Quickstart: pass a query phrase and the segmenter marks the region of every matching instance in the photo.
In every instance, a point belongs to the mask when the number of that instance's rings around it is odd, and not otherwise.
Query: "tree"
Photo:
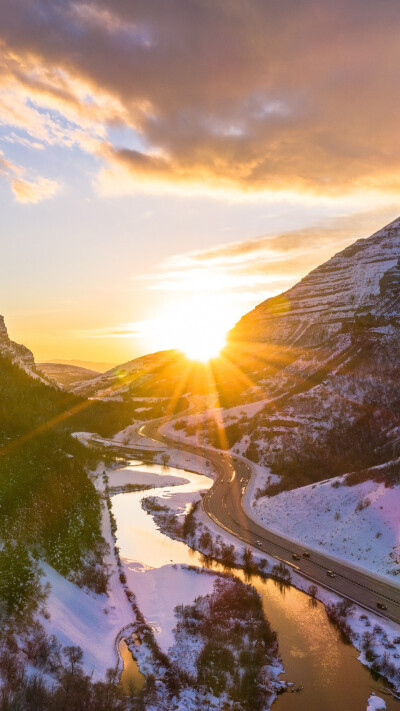
[[[78,646],[67,646],[63,648],[63,653],[70,665],[70,671],[72,675],[82,672],[83,650]]]
[[[221,546],[221,561],[225,567],[233,567],[236,561],[235,548],[233,544],[229,545],[222,543]]]
[[[316,585],[315,584],[311,584],[308,589],[308,593],[311,597],[315,599],[316,595],[317,595],[318,589]]]
[[[168,453],[164,452],[161,456],[161,459],[163,466],[167,466],[170,460],[170,456]]]
[[[247,573],[251,573],[253,569],[254,562],[253,560],[253,556],[252,552],[250,548],[245,548],[243,552],[243,557],[244,571]]]

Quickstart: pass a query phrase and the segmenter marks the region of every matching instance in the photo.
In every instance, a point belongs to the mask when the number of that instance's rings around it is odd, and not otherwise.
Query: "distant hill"
[[[49,359],[45,362],[48,364],[61,364],[74,366],[92,371],[96,373],[102,373],[107,371],[111,369],[117,365],[115,363],[105,362],[90,361],[71,359],[73,360],[57,359]]]
[[[37,367],[45,376],[54,380],[59,384],[65,387],[72,387],[82,381],[86,381],[97,376],[98,372],[74,365],[69,364],[51,363],[38,363]]]

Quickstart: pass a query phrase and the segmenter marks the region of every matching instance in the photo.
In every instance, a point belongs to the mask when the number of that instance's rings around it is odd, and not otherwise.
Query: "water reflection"
[[[261,595],[266,616],[274,630],[278,632],[279,647],[285,669],[284,678],[294,683],[294,688],[304,685],[304,690],[298,693],[286,693],[278,697],[273,706],[274,711],[365,711],[369,695],[374,691],[385,699],[388,711],[400,711],[400,705],[393,697],[385,695],[384,684],[381,680],[374,681],[368,670],[357,661],[358,653],[354,647],[344,643],[339,631],[329,622],[322,604],[292,587],[280,584],[270,579],[264,579],[252,577],[251,582]],[[158,568],[162,566],[182,563],[210,567],[222,571],[222,566],[215,565],[208,557],[191,550],[181,542],[172,540],[158,530],[151,516],[142,510],[140,500],[150,492],[136,492],[116,495],[113,499],[113,510],[117,523],[117,534],[121,557],[137,564],[138,568]],[[177,495],[183,498],[207,487],[207,479],[201,476],[168,467],[163,470],[166,474],[185,477],[190,483],[166,489],[153,489],[150,494],[167,499]],[[241,571],[235,572],[243,581],[246,575]]]
[[[119,650],[123,663],[123,672],[119,684],[119,688],[124,696],[130,696],[138,694],[145,684],[145,677],[140,671],[137,662],[133,657],[124,639],[121,639],[119,643]]]

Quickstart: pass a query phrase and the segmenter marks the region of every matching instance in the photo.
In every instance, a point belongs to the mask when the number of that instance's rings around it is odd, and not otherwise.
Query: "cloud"
[[[227,292],[231,294],[246,294],[247,300],[251,293],[256,304],[259,297],[279,292],[289,287],[336,252],[361,237],[367,237],[386,222],[391,221],[397,214],[397,206],[392,206],[346,216],[333,218],[321,225],[220,245],[210,249],[193,251],[173,256],[161,262],[153,272],[134,278],[146,281],[150,288],[170,292]]]
[[[400,145],[398,139],[399,96],[397,71],[400,61],[398,34],[400,7],[396,0],[378,3],[373,0],[302,0],[253,0],[251,4],[238,0],[134,0],[65,0],[61,4],[48,0],[7,0],[2,4],[0,86],[3,102],[0,121],[44,144],[76,145],[102,158],[104,165],[98,184],[104,192],[132,191],[139,184],[242,191],[292,191],[334,195],[350,191],[373,190],[394,193],[400,188]],[[110,139],[111,128],[120,125],[136,133],[142,146],[138,150]]]
[[[26,178],[26,170],[22,167],[5,158],[0,150],[0,177],[3,177],[10,185],[14,196],[17,202],[24,203],[37,203],[53,197],[58,190],[60,186],[57,181],[39,176],[40,177]]]
[[[35,180],[28,180],[17,178],[11,180],[11,188],[16,200],[21,203],[31,203],[35,204],[42,201],[53,197],[60,187],[56,181],[40,177]]]
[[[142,321],[127,323],[122,323],[109,327],[89,329],[83,331],[79,331],[79,335],[89,338],[101,339],[106,338],[137,338],[142,337],[151,322],[144,320]]]

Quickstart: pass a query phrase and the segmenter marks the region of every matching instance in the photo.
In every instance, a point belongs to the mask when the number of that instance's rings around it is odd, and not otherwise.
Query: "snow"
[[[93,674],[93,679],[104,679],[107,669],[116,667],[119,658],[116,643],[120,631],[127,625],[134,621],[134,614],[121,585],[115,558],[113,554],[114,542],[111,531],[108,509],[102,501],[101,524],[102,534],[109,546],[110,552],[104,557],[104,563],[109,566],[110,576],[108,594],[97,595],[80,588],[60,575],[45,562],[40,563],[44,573],[44,583],[49,582],[51,590],[46,603],[47,610],[50,614],[50,620],[43,619],[43,624],[50,635],[54,634],[63,645],[79,645],[84,651],[83,666],[86,674]],[[97,488],[101,491],[104,487],[102,476],[98,476],[96,482]]]
[[[87,674],[93,674],[94,680],[103,679],[108,668],[115,668],[118,659],[115,647],[115,640],[121,628],[133,620],[133,612],[123,592],[115,575],[109,597],[102,595],[89,594],[64,578],[46,563],[42,562],[41,566],[44,572],[45,582],[50,582],[51,590],[46,605],[47,610],[50,614],[50,620],[43,619],[43,624],[49,634],[54,634],[63,645],[79,645],[84,651],[84,669]]]
[[[377,711],[381,709],[386,709],[386,704],[383,699],[380,698],[373,694],[369,697],[366,711]]]
[[[192,603],[197,596],[210,594],[216,576],[198,573],[180,566],[165,565],[160,568],[146,569],[139,569],[135,563],[125,563],[125,569],[129,586],[134,590],[140,610],[144,615],[148,623],[154,628],[156,640],[164,652],[168,652],[169,647],[173,645],[174,641],[173,629],[177,626],[174,611],[175,607],[181,604],[187,605]]]
[[[380,280],[384,273],[396,265],[399,255],[399,232],[400,222],[399,218],[366,240],[359,240],[314,270],[283,295],[291,309],[282,311],[281,307],[282,301],[278,299],[268,299],[242,318],[236,326],[233,333],[239,339],[250,340],[253,334],[262,335],[271,342],[298,343],[305,331],[309,330],[310,346],[317,333],[319,325],[324,324],[325,338],[341,329],[338,323],[345,318],[353,318],[360,305],[369,311],[380,293]]]
[[[117,433],[111,440],[105,441],[105,445],[109,444],[118,443],[122,444],[125,446],[129,446],[141,448],[145,448],[151,450],[163,448],[163,445],[152,440],[140,436],[137,431],[138,427],[143,426],[143,422],[135,422]]]
[[[252,483],[244,498],[244,505],[247,512],[258,523],[309,546],[318,549],[382,575],[393,576],[400,570],[400,532],[398,518],[400,507],[400,485],[385,488],[385,484],[369,480],[351,487],[342,484],[342,476],[334,479],[283,492],[273,497],[263,497],[255,501],[252,495],[257,482]]]
[[[131,464],[122,469],[108,471],[109,481],[109,487],[115,487],[124,486],[128,484],[151,485],[158,487],[173,486],[188,483],[188,479],[181,477],[174,476],[166,474],[166,469],[159,465],[150,464],[145,466],[143,462],[136,464]]]

